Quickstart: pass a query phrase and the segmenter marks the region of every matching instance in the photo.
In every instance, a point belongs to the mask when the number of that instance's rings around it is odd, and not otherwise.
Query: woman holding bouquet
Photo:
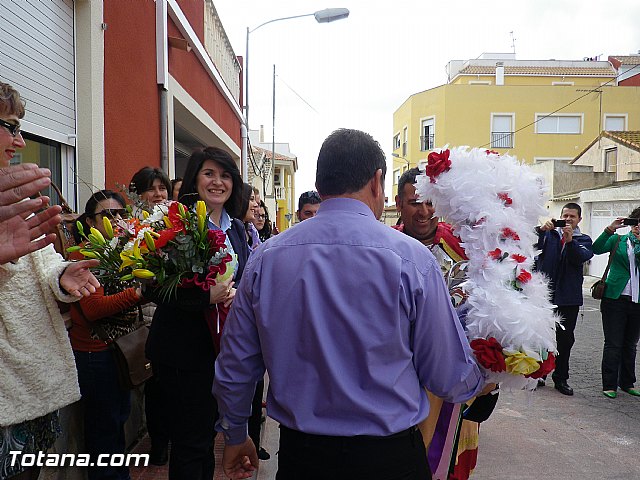
[[[231,304],[235,294],[234,283],[240,280],[249,252],[244,225],[240,219],[243,182],[235,162],[227,152],[214,146],[192,153],[189,160],[179,195],[180,201],[191,209],[198,200],[204,201],[207,208],[209,229],[224,231],[226,235],[226,246],[237,261],[232,264],[235,270],[232,278],[217,283],[206,291],[199,288],[177,288],[177,298],[162,300],[151,291],[149,295],[158,304],[147,345],[147,355],[152,361],[167,408],[167,416],[171,448],[169,464],[169,479],[174,480],[212,480],[214,473],[214,456],[213,451],[217,405],[211,391],[214,374],[214,364],[217,353],[216,342],[223,318],[218,314]]]
[[[84,405],[84,421],[85,451],[91,455],[92,462],[96,462],[100,454],[125,454],[125,442],[124,425],[129,416],[131,406],[130,391],[121,387],[119,383],[116,363],[110,345],[114,339],[134,329],[141,320],[140,300],[141,293],[139,288],[126,288],[122,285],[103,282],[104,286],[91,295],[71,306],[72,329],[68,332],[75,357],[81,394]],[[79,219],[86,233],[93,227],[106,236],[105,221],[116,223],[125,213],[125,201],[121,195],[110,190],[102,190],[93,194],[86,203],[85,212]],[[107,479],[130,480],[128,467],[90,466],[88,470],[88,480]]]

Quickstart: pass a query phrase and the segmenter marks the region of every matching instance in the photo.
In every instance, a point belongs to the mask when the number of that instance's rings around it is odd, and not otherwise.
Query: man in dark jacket
[[[575,203],[567,203],[561,211],[561,218],[566,224],[558,226],[555,220],[549,220],[544,225],[537,227],[538,235],[537,247],[541,252],[536,262],[536,269],[547,275],[552,295],[552,303],[556,306],[555,311],[563,318],[556,328],[558,354],[556,358],[556,368],[552,376],[556,389],[565,395],[573,395],[573,389],[568,385],[570,352],[575,340],[574,334],[579,308],[583,303],[582,291],[583,277],[583,264],[593,256],[592,241],[589,236],[580,232],[578,224],[581,220],[581,207]]]

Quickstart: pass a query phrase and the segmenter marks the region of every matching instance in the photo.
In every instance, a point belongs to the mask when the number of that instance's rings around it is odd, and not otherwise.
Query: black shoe
[[[571,396],[574,394],[573,390],[568,384],[566,381],[557,381],[554,386],[556,390],[557,390],[564,395]]]
[[[544,387],[546,384],[545,379],[543,378],[541,378],[537,380],[537,386],[540,387]]]
[[[168,462],[168,447],[160,447],[156,448],[152,447],[149,456],[149,463],[153,465],[160,466],[165,466]]]
[[[272,457],[270,455],[265,449],[261,447],[258,452],[257,455],[260,460],[268,460]]]

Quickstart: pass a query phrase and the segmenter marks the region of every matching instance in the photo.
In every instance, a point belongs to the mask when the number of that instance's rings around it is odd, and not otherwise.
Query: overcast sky
[[[515,40],[516,58],[520,60],[578,60],[599,55],[602,61],[610,55],[626,55],[640,51],[640,1],[590,2],[571,0],[401,0],[391,1],[369,0],[213,0],[236,55],[244,56],[246,32],[271,19],[309,13],[329,7],[344,7],[350,10],[350,18],[327,24],[319,24],[311,17],[281,21],[261,27],[250,35],[250,125],[253,130],[264,124],[266,141],[271,141],[273,64],[276,66],[276,91],[275,142],[287,142],[298,158],[299,168],[296,178],[296,195],[314,188],[317,155],[324,138],[339,127],[355,128],[366,131],[379,141],[391,162],[393,112],[411,95],[446,83],[445,65],[452,59],[465,60],[475,58],[485,52],[513,52],[511,31]]]

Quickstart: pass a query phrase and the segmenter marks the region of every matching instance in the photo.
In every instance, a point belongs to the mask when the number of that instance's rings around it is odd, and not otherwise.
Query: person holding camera
[[[640,207],[636,207],[627,218],[618,218],[609,225],[593,244],[594,254],[610,253],[612,255],[609,272],[605,281],[605,290],[601,302],[602,321],[604,334],[604,345],[602,363],[603,394],[609,398],[617,398],[617,387],[633,396],[640,396],[640,390],[634,387],[636,379],[635,373],[636,351],[640,335],[640,306],[639,302],[640,288],[640,228],[637,223],[640,218]],[[631,226],[631,231],[623,235],[615,234],[616,230],[625,226]]]
[[[583,264],[593,256],[592,240],[589,236],[580,232],[578,225],[581,220],[581,207],[575,203],[568,203],[561,210],[561,220],[550,219],[536,229],[539,238],[535,248],[542,250],[536,260],[536,270],[544,273],[548,278],[555,311],[561,318],[561,325],[556,325],[556,335],[558,354],[556,358],[556,367],[552,377],[556,390],[565,395],[573,395],[573,390],[567,382],[569,375],[569,360],[571,349],[575,341],[574,334],[579,308],[583,303],[582,289],[583,279]],[[544,385],[543,381],[538,384]]]

